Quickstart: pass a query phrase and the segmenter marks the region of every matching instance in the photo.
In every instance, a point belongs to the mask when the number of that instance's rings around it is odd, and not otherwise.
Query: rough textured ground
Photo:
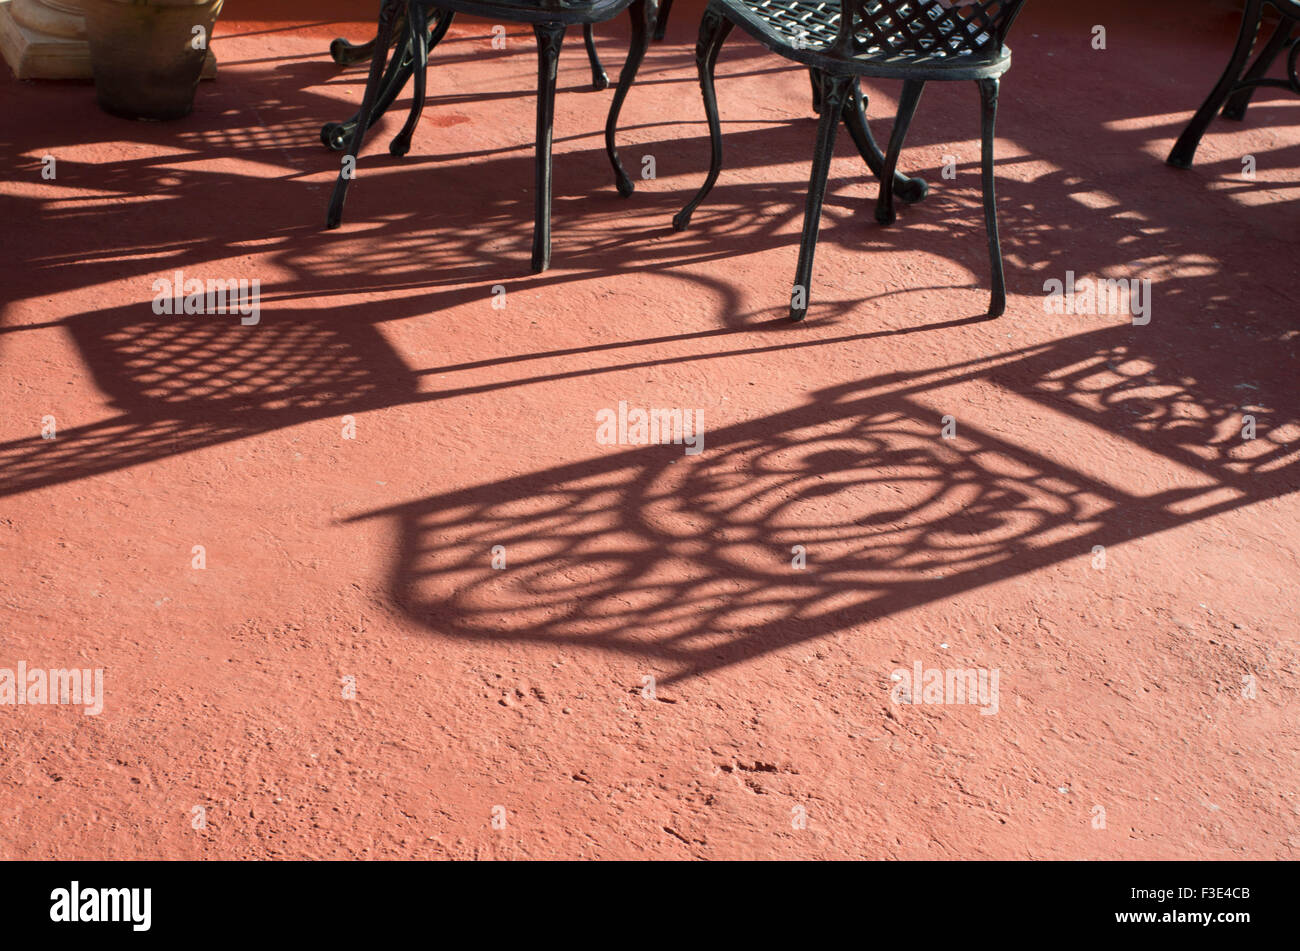
[[[0,707],[0,857],[1056,857],[1295,857],[1300,849],[1297,749],[1297,248],[1300,100],[1262,94],[1244,124],[1215,123],[1190,173],[1165,167],[1164,153],[1225,62],[1236,22],[1227,3],[1032,4],[1013,37],[1017,61],[1003,88],[998,175],[1012,304],[1002,320],[982,321],[988,268],[978,201],[978,100],[973,86],[928,89],[903,160],[933,191],[887,230],[873,223],[874,185],[842,134],[832,170],[809,320],[785,323],[814,132],[806,77],[736,31],[718,67],[728,163],[690,231],[674,235],[668,220],[702,179],[709,149],[692,59],[699,4],[680,3],[628,102],[620,140],[630,169],[652,154],[658,175],[625,201],[614,192],[600,137],[611,92],[592,92],[576,32],[562,57],[557,107],[554,266],[531,275],[533,37],[511,26],[505,51],[491,48],[491,23],[464,19],[435,53],[425,119],[405,160],[387,156],[405,97],[369,141],[340,232],[320,229],[338,156],[317,143],[318,126],[355,108],[364,78],[324,55],[330,36],[366,37],[372,3],[333,4],[304,26],[297,4],[231,2],[214,44],[222,67],[187,120],[129,123],[99,113],[87,84],[3,81],[0,347],[0,667],[104,667],[107,699],[97,718],[69,706]],[[179,268],[189,277],[260,279],[262,322],[152,314],[153,280]],[[619,404],[700,410],[705,452],[597,443],[595,415]],[[1044,313],[1043,283],[1066,274],[1152,280],[1152,319]],[[892,673],[922,667],[997,670],[999,707],[894,703]],[[886,137],[897,86],[869,85],[877,136]],[[623,21],[598,30],[610,71],[621,62],[628,31]],[[1093,25],[1108,26],[1107,50],[1091,48]]]

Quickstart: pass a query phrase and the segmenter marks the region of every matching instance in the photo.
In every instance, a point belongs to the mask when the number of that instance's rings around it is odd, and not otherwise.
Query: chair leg
[[[634,0],[629,9],[632,31],[629,52],[620,76],[607,119],[605,131],[605,140],[607,153],[614,171],[617,190],[624,197],[630,196],[634,189],[634,184],[621,164],[615,143],[615,136],[619,114],[648,47],[657,12],[657,0]]]
[[[714,72],[720,51],[734,24],[717,9],[710,5],[705,11],[701,24],[696,49],[696,64],[710,131],[711,145],[711,164],[706,180],[697,193],[673,219],[673,229],[680,232],[687,227],[694,211],[709,193],[717,180],[722,162],[722,139],[714,81]]]
[[[601,62],[594,40],[594,24],[588,23],[583,26],[584,41],[591,69],[593,88],[598,91],[606,89],[609,84],[608,77]]]
[[[1167,163],[1180,168],[1190,168],[1202,137],[1211,122],[1232,92],[1244,70],[1261,25],[1263,0],[1247,0],[1237,43],[1228,65],[1218,83],[1184,130],[1168,156]]]
[[[654,40],[661,41],[664,39],[665,31],[672,6],[674,0],[664,0],[657,15],[653,36]]]
[[[346,66],[366,61],[373,56],[374,49],[378,42],[378,35],[367,42],[362,44],[353,44],[342,38],[336,38],[330,43],[329,50],[331,57],[336,64]],[[403,33],[405,12],[401,11],[395,24],[395,34],[400,37]]]
[[[371,109],[368,125],[373,125],[397,97],[409,78],[413,67],[413,57],[406,25],[406,16],[404,11],[394,20],[393,31],[398,40],[380,83],[379,92]],[[344,151],[362,115],[359,110],[343,122],[328,122],[322,127],[320,137],[323,144],[335,151]],[[365,45],[373,51],[377,44],[373,42]]]
[[[904,82],[898,113],[892,130],[888,153],[879,176],[881,182],[875,217],[881,225],[890,225],[897,219],[893,201],[898,160],[911,122],[925,86],[925,81],[909,80]]]
[[[1260,79],[1267,75],[1280,53],[1287,47],[1290,36],[1296,25],[1296,20],[1281,13],[1278,24],[1259,57],[1242,78],[1243,83]],[[1223,108],[1222,115],[1226,118],[1238,121],[1243,120],[1257,87],[1247,86],[1232,94]]]
[[[342,38],[336,38],[330,43],[329,50],[331,57],[336,64],[346,66],[365,61],[372,55],[376,41],[373,37],[369,42],[361,44],[353,44]]]
[[[427,71],[429,48],[429,37],[426,12],[422,3],[415,2],[410,4],[409,15],[409,33],[412,46],[414,83],[413,99],[409,114],[402,128],[389,145],[389,153],[394,156],[404,156],[409,151],[411,140],[424,106],[426,95]]]
[[[565,30],[564,24],[552,23],[535,24],[534,29],[538,44],[539,72],[536,125],[535,188],[535,218],[532,257],[532,268],[535,273],[544,272],[550,265],[550,249],[552,178],[552,152],[554,105],[557,81],[558,60]]]
[[[406,0],[383,0],[378,17],[378,32],[372,56],[370,71],[356,126],[343,161],[327,213],[326,227],[330,230],[339,226],[348,186],[355,171],[357,158],[360,152],[375,101],[388,50],[393,38],[395,18],[405,5]]]
[[[814,114],[820,114],[822,107],[822,100],[821,89],[818,70],[810,67],[808,72],[811,88],[811,108]]]
[[[865,111],[865,97],[861,91],[860,82],[855,81],[850,96],[846,98],[844,108],[844,122],[859,152],[872,172],[883,182],[885,157],[879,148],[870,130]],[[928,184],[920,177],[910,177],[896,170],[893,181],[893,192],[898,199],[909,204],[921,201],[928,195]]]
[[[833,76],[822,74],[822,109],[809,184],[800,250],[789,315],[791,320],[801,321],[806,314],[810,296],[810,284],[824,196],[836,135],[842,114],[843,104],[853,83],[852,76]]]
[[[1006,289],[997,218],[994,167],[994,142],[1000,83],[997,78],[979,80],[983,114],[982,131],[982,168],[983,200],[992,276],[992,287],[989,317],[999,317],[1004,313],[1006,305]]]
[[[368,125],[372,126],[383,115],[400,94],[415,68],[416,56],[406,26],[405,13],[394,21],[394,32],[399,41],[380,86],[380,92],[372,109]],[[322,128],[321,137],[323,144],[335,151],[343,151],[360,117],[358,113],[342,123],[328,123]],[[435,24],[428,34],[427,48],[430,54],[443,38],[451,25],[454,14],[450,11],[435,11]]]

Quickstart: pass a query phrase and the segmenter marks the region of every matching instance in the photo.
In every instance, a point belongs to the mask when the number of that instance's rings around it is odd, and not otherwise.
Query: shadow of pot
[[[224,0],[83,0],[93,75],[99,106],[109,113],[127,118],[162,120],[180,118],[190,113],[214,26]]]

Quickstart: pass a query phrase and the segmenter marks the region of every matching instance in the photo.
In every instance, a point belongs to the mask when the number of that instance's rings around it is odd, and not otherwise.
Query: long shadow
[[[394,301],[356,306],[347,324],[318,309],[281,309],[259,326],[241,326],[239,315],[154,316],[146,302],[74,317],[54,324],[70,333],[97,387],[106,395],[107,419],[59,428],[53,439],[36,435],[0,443],[0,498],[135,466],[319,419],[466,396],[526,385],[692,361],[754,355],[797,347],[826,346],[916,332],[949,330],[984,318],[976,317],[790,343],[779,340],[786,323],[754,327],[763,334],[757,344],[746,328],[727,328],[420,369],[408,366],[378,331],[373,310],[392,320]],[[437,376],[441,382],[484,366],[521,364],[552,358],[612,352],[629,356],[603,367],[584,366],[483,384],[442,386],[434,392],[421,391],[421,377]],[[652,348],[635,359],[637,349],[727,337],[753,344],[686,357],[656,357]],[[412,314],[422,312],[418,297],[404,301]],[[720,282],[711,289],[724,294],[727,287]]]
[[[360,412],[414,399],[417,380],[372,324],[342,325],[322,313],[281,314],[265,327],[241,327],[238,315],[172,319],[154,317],[148,302],[70,319],[60,324],[72,335],[98,388],[107,395],[107,418],[58,430],[52,439],[33,437],[0,444],[0,496],[138,465],[326,416]]]
[[[596,123],[588,147],[566,155],[556,170],[557,269],[539,277],[527,273],[532,159],[525,148],[431,171],[432,156],[402,163],[371,155],[349,210],[358,227],[333,235],[318,230],[328,189],[309,180],[336,160],[314,138],[320,123],[336,115],[340,102],[306,89],[336,75],[333,65],[298,63],[254,72],[258,105],[250,108],[237,87],[220,91],[182,127],[124,125],[97,114],[91,101],[41,149],[131,138],[172,154],[99,165],[61,159],[59,183],[36,197],[10,199],[18,220],[39,220],[59,244],[12,229],[3,240],[15,269],[6,294],[15,301],[127,279],[140,281],[138,303],[0,331],[66,328],[116,416],[61,430],[57,440],[26,439],[0,445],[0,495],[22,492],[320,418],[631,367],[736,357],[792,346],[772,309],[744,314],[742,293],[716,264],[741,254],[788,246],[792,273],[814,119],[806,114],[728,136],[725,174],[690,231],[666,241],[668,220],[696,179],[679,192],[638,192],[631,201],[664,225],[651,233],[628,229],[628,203],[591,183],[609,181]],[[1293,379],[1294,340],[1277,327],[1287,299],[1275,296],[1277,250],[1294,234],[1295,196],[1242,211],[1231,192],[1206,187],[1229,169],[1212,163],[1187,175],[1158,167],[1128,181],[1116,170],[1149,158],[1141,151],[1161,130],[1108,128],[1108,102],[1081,103],[1077,136],[1033,134],[1033,120],[1056,100],[1029,98],[1005,110],[1004,138],[1029,142],[1059,170],[1021,179],[1014,154],[1000,163],[1003,228],[1013,290],[1029,289],[1066,271],[1156,279],[1157,324],[1177,331],[1141,336],[1140,356],[1168,379],[1188,377],[1200,388],[1176,405],[1152,396],[1183,432],[1203,404],[1218,427],[1254,399],[1266,416],[1294,400],[1290,392],[1214,391],[1223,380]],[[382,339],[377,324],[431,315],[485,296],[485,284],[507,282],[513,292],[581,281],[612,281],[631,270],[660,273],[716,300],[707,331],[580,348],[558,355],[615,354],[609,363],[480,385],[421,392],[421,376],[466,368],[412,368]],[[902,331],[854,328],[864,302],[890,299],[874,281],[873,251],[934,255],[962,264],[981,288],[986,264],[973,163],[963,160],[958,184],[936,185],[926,204],[904,210],[899,227],[881,230],[870,219],[874,183],[861,165],[828,196],[822,243],[859,252],[858,275],[819,274],[818,337],[796,346],[833,346],[901,332],[959,328],[967,317],[919,318]],[[262,325],[244,329],[231,319],[156,317],[148,310],[149,283],[181,266],[192,277],[246,257],[252,247],[259,255],[253,278],[270,269],[285,277],[265,286]],[[1133,383],[1113,392],[1122,414],[1057,394],[1034,361],[1095,361],[1109,338],[1082,336],[989,370],[989,379],[1105,427],[1127,424],[1140,404]],[[628,475],[630,486],[704,466],[688,458],[667,469],[663,449],[578,466],[533,478],[566,486],[585,472]],[[861,396],[853,439],[867,439],[892,424],[918,425],[917,396],[898,381],[892,396]],[[676,139],[634,127],[640,148],[703,174],[707,145],[700,114],[689,116],[699,134]],[[931,98],[917,120],[918,147],[942,141],[937,132],[976,120],[966,101]],[[1287,490],[1263,463],[1248,462],[1245,482],[1224,462],[1215,477],[1246,502]],[[634,348],[734,335],[738,345],[685,358],[636,354]],[[822,393],[802,409],[777,418],[772,433],[798,432],[820,412],[856,404]],[[293,306],[296,301],[405,289],[411,294],[351,305],[343,312]],[[53,99],[42,90],[0,135],[0,145],[31,155],[22,119]],[[709,436],[711,451],[736,452],[770,424]],[[1191,443],[1167,446],[1166,457],[1191,466],[1209,439],[1203,422]],[[1078,489],[1160,515],[1175,500],[1113,499],[1099,483]],[[1261,167],[1300,166],[1295,147],[1260,149]],[[402,569],[393,588],[418,617],[428,615]],[[211,164],[235,158],[273,167],[274,178]],[[524,363],[557,355],[487,356],[470,366]],[[727,49],[725,67],[751,66],[751,45]],[[834,474],[833,454],[805,464],[808,478]],[[91,189],[101,196],[67,205],[58,188]],[[976,433],[1022,465],[1046,463]],[[756,182],[754,170],[790,163],[797,171]],[[1289,438],[1284,438],[1271,463],[1290,474]],[[1178,88],[1190,111],[1203,91]],[[1277,106],[1263,101],[1252,114],[1260,122]],[[1194,336],[1212,349],[1208,358],[1186,343]],[[1240,339],[1210,333],[1221,319]],[[689,61],[685,47],[656,62]],[[1117,196],[1109,205],[1090,201],[1100,191]],[[1241,255],[1246,241],[1257,241],[1261,254]],[[36,177],[39,163],[29,159],[19,170]],[[1179,202],[1181,226],[1164,223]],[[509,497],[514,487],[480,490]],[[1161,90],[1158,111],[1176,92]],[[796,70],[781,82],[804,83]]]
[[[400,217],[364,231],[358,241],[343,244],[287,228],[266,261],[289,280],[265,289],[261,325],[241,328],[236,318],[154,316],[147,300],[43,324],[2,328],[7,334],[64,326],[118,417],[62,431],[56,444],[34,437],[0,445],[0,494],[10,494],[117,469],[312,419],[637,367],[738,357],[794,347],[843,345],[901,332],[956,329],[974,318],[915,321],[899,330],[856,329],[855,312],[867,296],[827,291],[816,318],[818,336],[795,341],[778,317],[780,300],[768,310],[743,313],[741,289],[706,265],[748,247],[783,243],[780,185],[735,185],[747,195],[730,201],[721,185],[718,207],[701,213],[700,227],[675,244],[657,242],[647,254],[620,245],[611,211],[575,221],[574,269],[510,281],[510,289],[536,289],[581,280],[613,280],[627,270],[661,269],[714,301],[716,330],[618,341],[556,353],[486,356],[471,367],[601,353],[613,356],[603,366],[579,359],[572,370],[420,393],[419,377],[471,368],[409,368],[375,330],[378,323],[420,317],[486,298],[486,286],[510,271],[513,258],[501,246],[501,229],[471,230],[468,224],[506,217],[509,205],[465,207],[432,224]],[[1022,204],[1010,208],[1014,253],[1022,270],[1035,281],[1075,268],[1082,275],[1133,266],[1156,280],[1156,323],[1142,341],[1144,349],[1164,368],[1187,367],[1194,380],[1253,379],[1269,368],[1260,351],[1275,361],[1295,349],[1289,326],[1279,330],[1277,301],[1257,290],[1259,261],[1237,257],[1231,270],[1214,264],[1213,246],[1234,237],[1152,230],[1150,220],[1124,205],[1081,210],[1051,222],[1039,219],[1038,208],[1097,187],[1088,179],[1055,173],[1018,185]],[[193,260],[224,252],[162,229],[144,258],[122,259],[122,249],[110,246],[77,268],[89,283],[134,274],[144,283],[181,265],[194,275]],[[968,213],[979,199],[973,191],[954,189],[936,193],[929,211],[949,225],[943,235],[899,228],[887,234],[960,260],[969,256],[975,274],[983,255]],[[867,263],[881,236],[862,226],[853,201],[840,194],[828,207],[827,239],[858,244]],[[683,340],[706,341],[735,333],[735,346],[666,359],[637,349]],[[345,314],[295,303],[364,290],[402,290],[411,294],[351,304]],[[73,258],[36,253],[28,254],[29,265],[67,270]],[[331,396],[323,400],[308,365],[326,366]],[[278,185],[256,180],[243,191],[256,201]],[[526,248],[528,222],[519,222],[519,245]],[[141,171],[129,166],[114,173],[127,180]],[[336,379],[334,371],[346,367],[352,375]]]
[[[387,592],[395,605],[439,636],[585,646],[625,653],[668,673],[665,683],[710,671],[1070,559],[1087,566],[1095,545],[1110,546],[1300,489],[1300,418],[1270,407],[1286,386],[1257,395],[1259,438],[1242,440],[1240,405],[1221,384],[1191,378],[1185,366],[1168,373],[1145,349],[1136,327],[1112,327],[985,361],[943,367],[922,375],[886,374],[817,391],[799,408],[706,433],[703,454],[686,455],[681,445],[644,446],[355,516],[392,520],[399,542]],[[992,382],[1071,415],[1150,455],[1173,488],[1142,494],[1028,448],[1024,443],[966,424],[952,440],[940,437],[941,405],[926,394],[975,381]]]

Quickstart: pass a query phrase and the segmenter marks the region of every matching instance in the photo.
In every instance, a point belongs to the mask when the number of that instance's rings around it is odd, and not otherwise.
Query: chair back
[[[834,50],[843,55],[923,55],[938,58],[989,53],[1001,49],[1006,35],[1026,0],[839,0],[841,16]]]

